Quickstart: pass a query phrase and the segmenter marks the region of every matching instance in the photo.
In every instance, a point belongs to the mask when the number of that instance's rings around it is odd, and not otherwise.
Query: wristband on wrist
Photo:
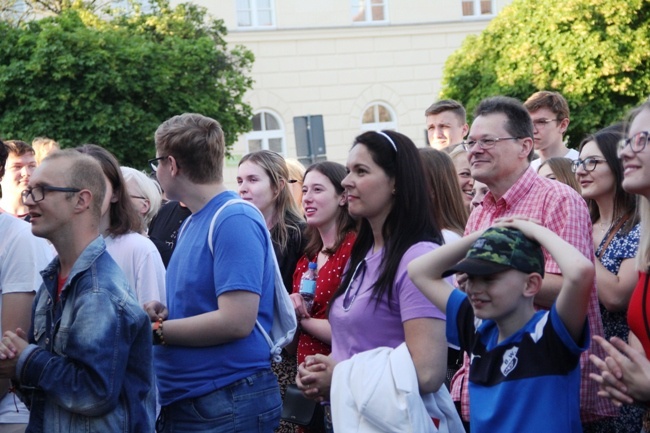
[[[152,330],[153,342],[154,345],[164,345],[166,344],[164,339],[163,328],[163,319],[159,317],[158,321],[154,322],[152,326]]]

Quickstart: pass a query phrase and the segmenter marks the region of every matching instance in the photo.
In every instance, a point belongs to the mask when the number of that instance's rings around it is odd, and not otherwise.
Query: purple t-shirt
[[[380,347],[396,347],[405,341],[403,323],[409,320],[419,318],[433,318],[445,320],[445,315],[426,299],[408,277],[407,266],[412,260],[439,247],[436,243],[420,242],[408,249],[402,258],[395,277],[390,305],[385,295],[378,304],[372,296],[371,287],[379,275],[379,268],[383,255],[383,249],[376,252],[369,251],[365,259],[358,268],[355,276],[346,294],[338,297],[334,302],[330,310],[329,316],[332,332],[332,357],[337,361],[346,360],[358,353]]]

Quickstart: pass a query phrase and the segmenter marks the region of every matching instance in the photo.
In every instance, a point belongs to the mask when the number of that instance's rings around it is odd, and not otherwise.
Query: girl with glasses
[[[621,128],[610,127],[586,137],[579,146],[580,158],[573,162],[575,177],[580,184],[583,196],[588,203],[593,230],[597,287],[601,315],[605,338],[615,337],[628,340],[629,329],[626,319],[627,308],[638,277],[635,268],[634,259],[638,249],[640,233],[639,219],[636,209],[636,197],[623,189],[623,166],[617,155],[617,146],[622,136]],[[643,410],[633,407],[623,408],[618,417],[590,423],[590,432],[607,432],[611,431],[635,433],[640,432]]]
[[[344,277],[329,306],[329,317],[332,333],[332,355],[311,355],[298,367],[297,384],[306,396],[322,401],[338,398],[330,393],[333,370],[337,363],[348,359],[357,354],[384,346],[394,348],[405,342],[416,370],[419,392],[423,394],[437,391],[445,380],[447,351],[444,314],[428,302],[408,278],[407,265],[413,259],[436,248],[443,242],[440,229],[432,217],[431,205],[418,150],[408,137],[392,131],[367,132],[357,137],[350,151],[346,166],[348,173],[342,182],[347,194],[349,213],[360,221],[360,227]]]

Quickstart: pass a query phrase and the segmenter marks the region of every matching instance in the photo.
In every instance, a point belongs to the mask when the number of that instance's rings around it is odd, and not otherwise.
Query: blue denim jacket
[[[135,300],[122,271],[105,250],[105,244],[101,235],[85,249],[75,263],[65,284],[59,302],[55,302],[56,297],[59,262],[57,257],[42,273],[44,283],[34,302],[30,344],[20,355],[16,369],[22,397],[30,409],[30,420],[27,432],[69,433],[84,432],[153,432],[155,416],[155,395],[152,353],[152,333],[149,319]]]

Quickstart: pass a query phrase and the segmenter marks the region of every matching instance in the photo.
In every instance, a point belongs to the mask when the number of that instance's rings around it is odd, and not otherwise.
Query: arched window
[[[270,111],[260,111],[253,116],[252,120],[253,126],[253,130],[246,135],[247,143],[247,151],[248,153],[264,149],[274,151],[284,156],[286,152],[285,137],[285,132],[283,127],[283,123],[279,117]]]
[[[361,130],[365,131],[372,130],[376,131],[381,130],[397,130],[397,121],[396,116],[392,108],[384,103],[374,102],[369,105],[364,111],[361,122]]]

